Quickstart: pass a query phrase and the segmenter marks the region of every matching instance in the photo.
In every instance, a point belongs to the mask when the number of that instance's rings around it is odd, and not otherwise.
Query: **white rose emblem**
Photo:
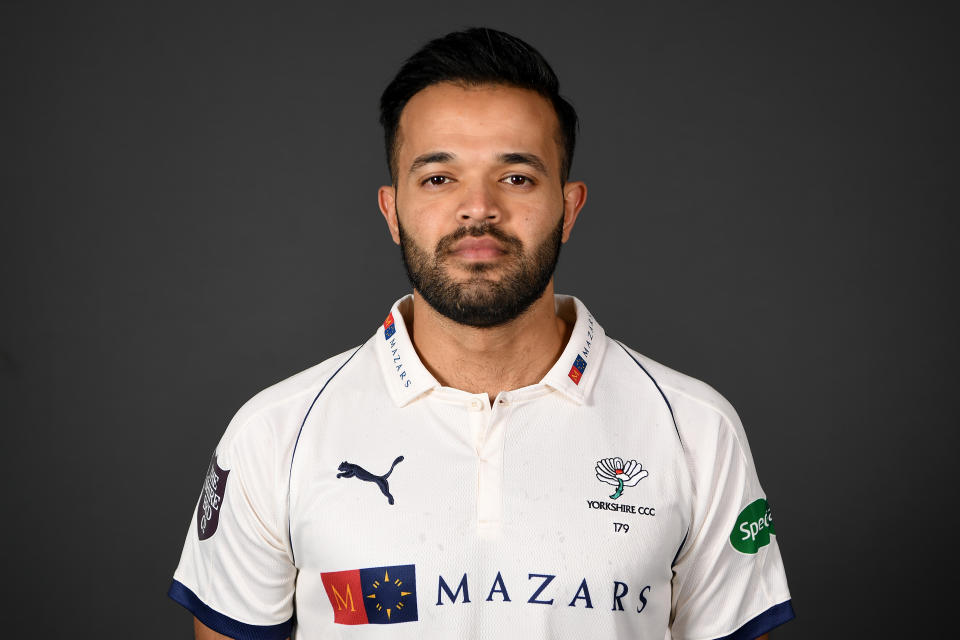
[[[642,465],[635,460],[629,460],[625,462],[620,458],[606,458],[598,461],[596,467],[596,477],[600,481],[617,487],[616,493],[608,497],[615,500],[620,497],[625,487],[638,485],[639,481],[648,476],[648,472],[642,468]]]

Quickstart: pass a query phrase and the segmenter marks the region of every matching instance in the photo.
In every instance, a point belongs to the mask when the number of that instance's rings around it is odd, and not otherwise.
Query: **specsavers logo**
[[[770,536],[776,534],[771,510],[766,500],[761,498],[748,505],[739,515],[730,536],[730,542],[736,550],[746,554],[756,554],[758,550],[770,543]]]

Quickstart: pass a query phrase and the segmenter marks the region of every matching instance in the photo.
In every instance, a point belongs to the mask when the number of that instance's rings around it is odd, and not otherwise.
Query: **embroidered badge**
[[[588,363],[578,354],[568,374],[568,376],[578,385]]]
[[[625,487],[632,487],[637,485],[641,480],[649,475],[636,460],[629,460],[625,462],[619,457],[602,459],[597,462],[595,470],[597,479],[603,482],[617,487],[615,494],[608,496],[615,501],[622,495]]]
[[[391,474],[397,464],[405,459],[402,455],[396,458],[387,473],[381,476],[373,474],[358,465],[345,461],[339,464],[337,478],[348,478],[355,477],[361,480],[375,483],[387,498],[390,505],[394,505],[394,499],[389,490],[389,485],[387,479]]]
[[[199,540],[205,540],[214,535],[218,526],[220,511],[224,497],[227,479],[230,471],[222,469],[218,466],[216,453],[214,454],[210,462],[204,481],[202,495],[197,511],[197,524]]]
[[[415,568],[413,564],[321,573],[321,578],[334,612],[334,623],[351,625],[370,624],[392,624],[418,620]]]
[[[391,312],[385,320],[383,324],[384,328],[384,335],[386,340],[388,340],[393,336],[396,331],[395,321]]]

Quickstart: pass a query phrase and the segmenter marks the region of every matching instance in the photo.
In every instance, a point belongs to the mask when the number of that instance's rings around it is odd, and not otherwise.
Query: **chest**
[[[291,470],[290,527],[295,558],[302,579],[308,574],[366,567],[416,565],[417,580],[436,590],[439,577],[457,582],[465,575],[488,591],[499,575],[509,593],[505,575],[513,575],[517,593],[530,588],[530,574],[555,576],[555,587],[573,596],[586,579],[609,591],[614,583],[669,582],[671,563],[687,532],[690,499],[687,474],[669,414],[638,407],[613,414],[547,397],[532,401],[497,404],[427,401],[401,408],[386,406],[345,407],[334,404],[316,413],[304,427]]]

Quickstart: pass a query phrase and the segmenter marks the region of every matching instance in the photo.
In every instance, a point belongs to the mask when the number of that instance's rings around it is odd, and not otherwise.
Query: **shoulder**
[[[690,402],[700,404],[721,415],[727,415],[735,413],[731,403],[709,384],[690,375],[678,371],[658,362],[613,339],[612,351],[624,354],[630,359],[634,361],[635,366],[644,371],[665,393],[674,398],[679,402]]]
[[[218,452],[230,450],[237,446],[260,446],[271,445],[275,447],[285,442],[292,444],[307,413],[317,398],[327,390],[333,380],[346,371],[349,364],[364,360],[363,351],[371,351],[364,343],[325,360],[305,370],[295,374],[262,390],[245,403],[234,416],[226,430],[217,448]]]
[[[635,375],[641,375],[655,385],[672,413],[682,440],[687,444],[689,440],[712,439],[722,435],[731,436],[746,449],[746,442],[739,416],[730,402],[712,386],[701,380],[660,363],[611,338],[608,351],[618,367],[635,368]]]

